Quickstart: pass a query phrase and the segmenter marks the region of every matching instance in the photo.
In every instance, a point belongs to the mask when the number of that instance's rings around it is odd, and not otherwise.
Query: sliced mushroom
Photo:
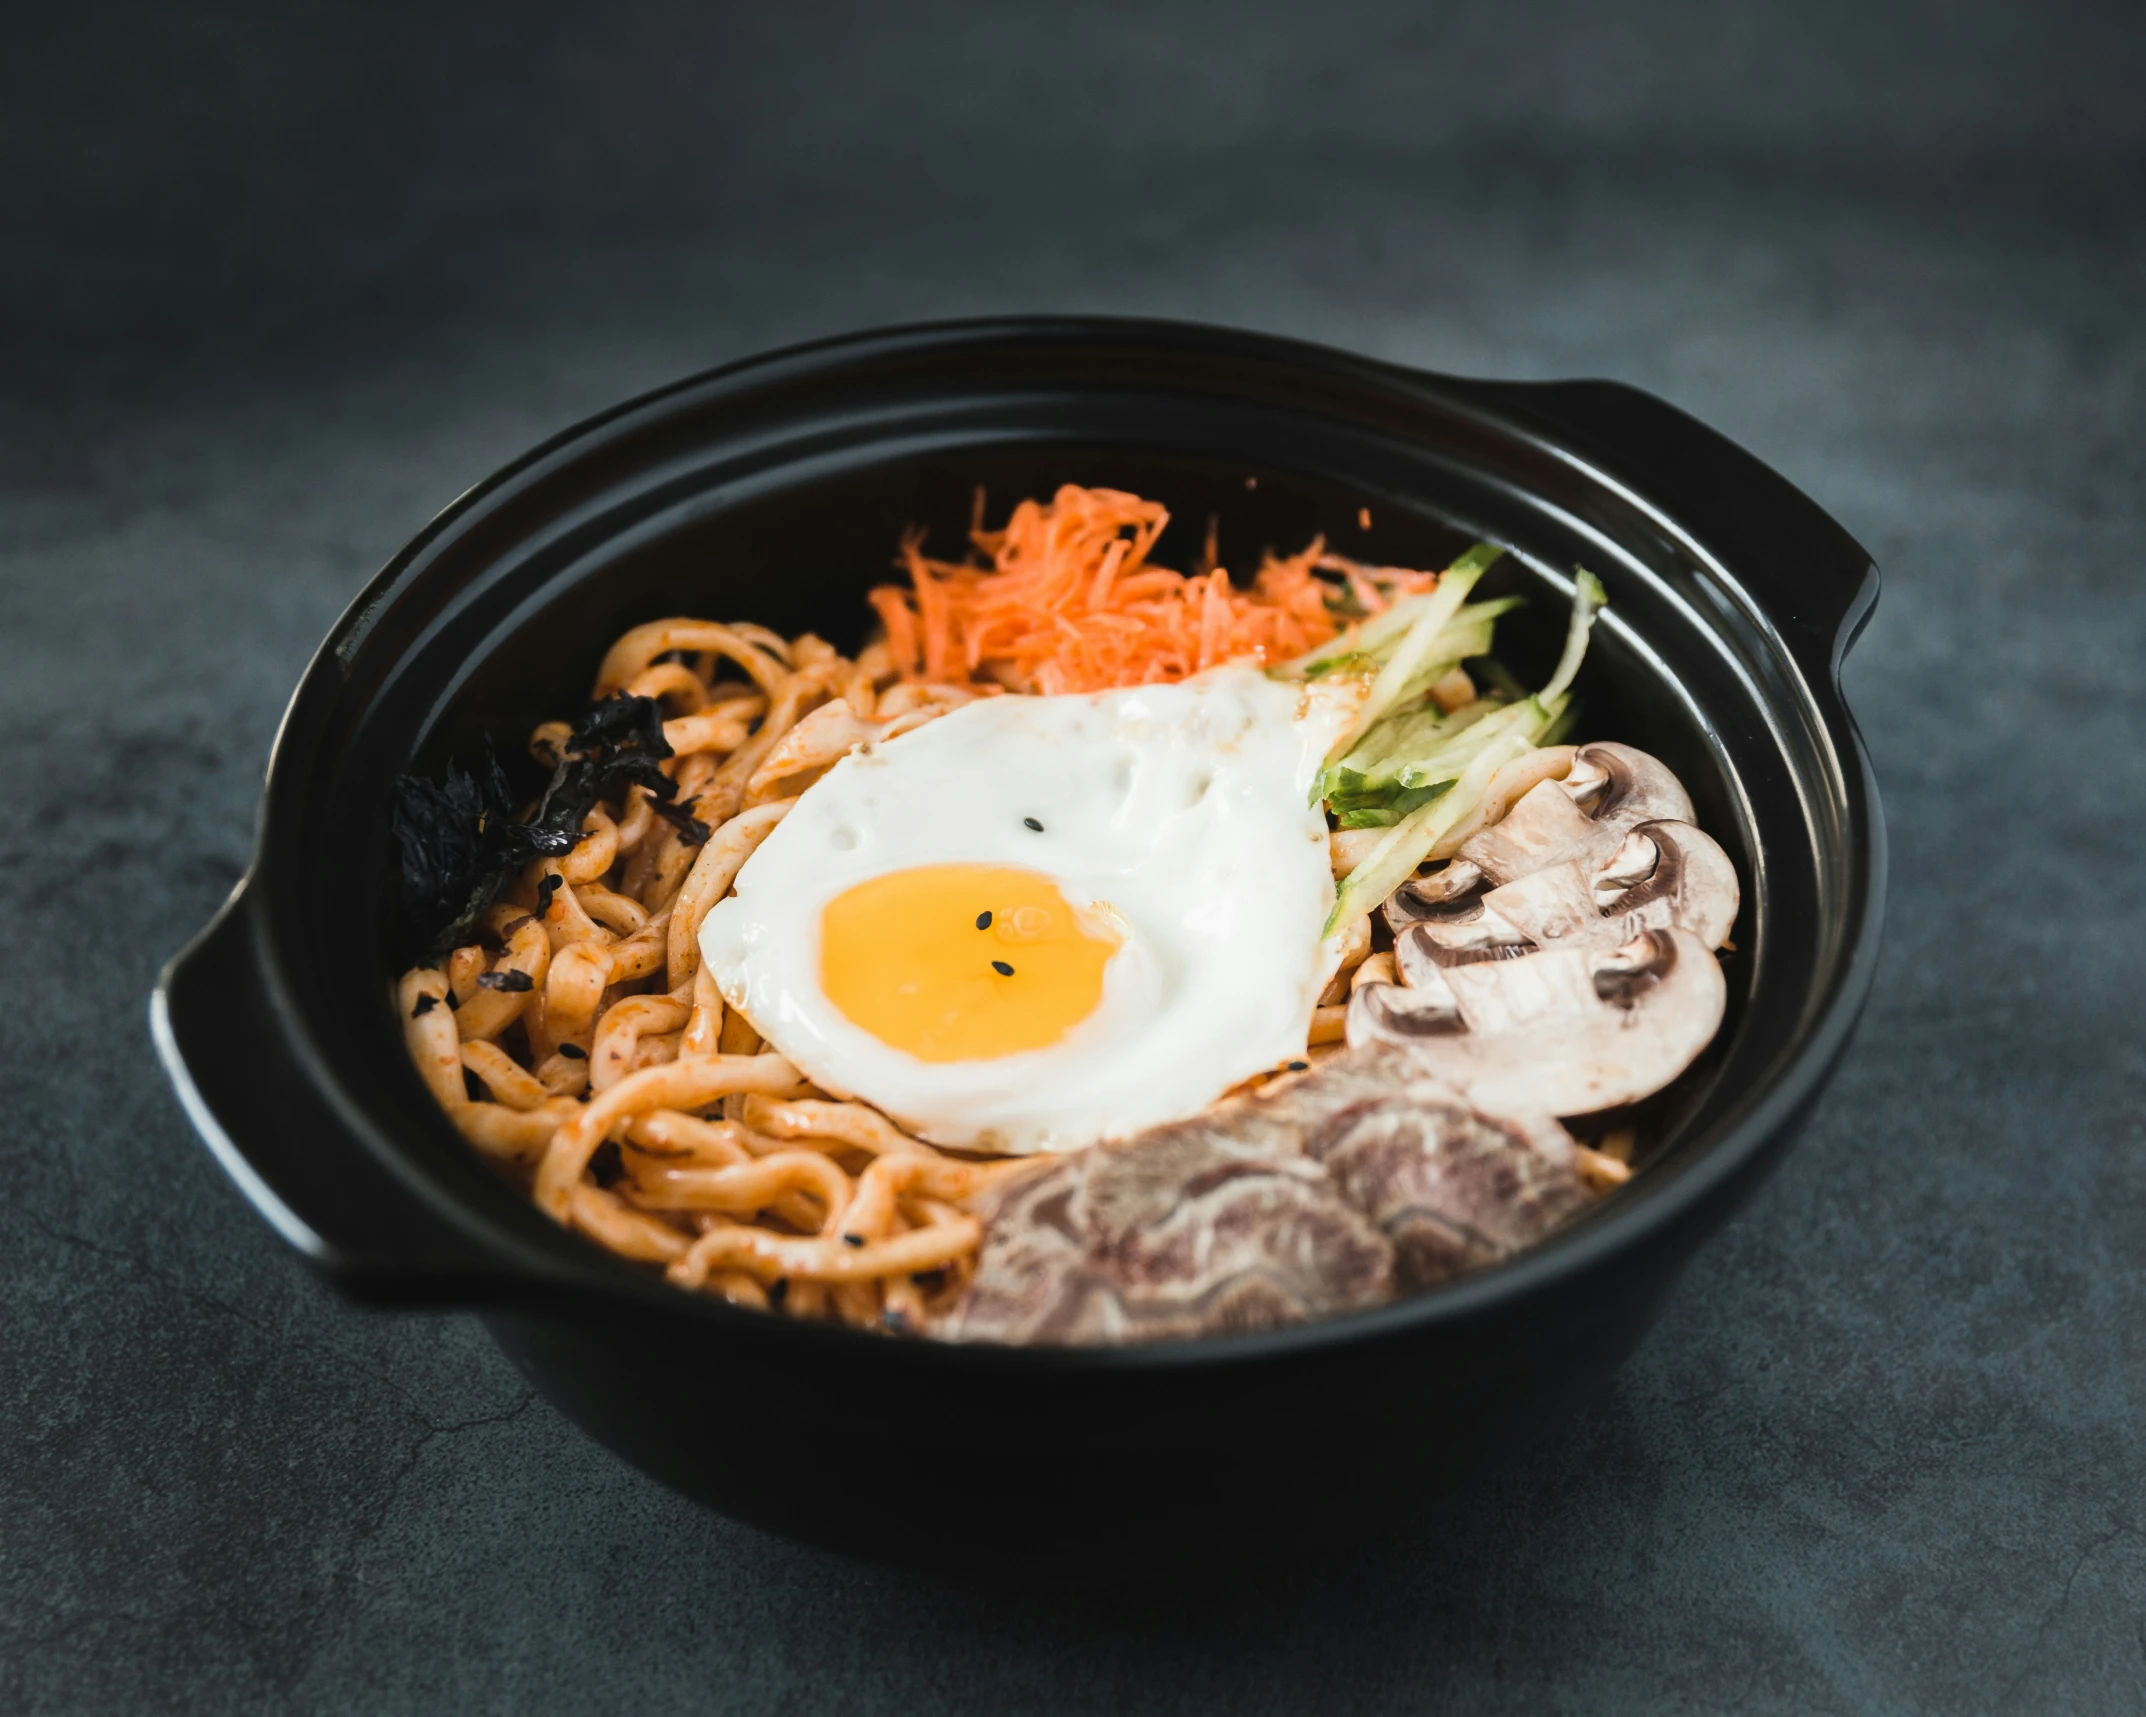
[[[1495,886],[1565,859],[1583,859],[1600,843],[1613,849],[1622,836],[1622,827],[1604,828],[1578,806],[1561,781],[1544,781],[1519,799],[1505,818],[1481,831],[1459,850],[1455,863],[1472,865],[1483,878]]]
[[[1689,823],[1650,822],[1633,829],[1591,879],[1575,860],[1556,863],[1464,900],[1426,909],[1396,937],[1396,963],[1404,982],[1417,982],[1424,966],[1514,957],[1550,946],[1616,947],[1649,929],[1676,927],[1695,933],[1710,949],[1720,947],[1734,923],[1741,899],[1736,869],[1716,842]]]
[[[1562,779],[1543,779],[1517,799],[1503,817],[1469,838],[1442,871],[1403,885],[1386,904],[1387,920],[1397,933],[1424,909],[1460,899],[1488,885],[1495,887],[1568,860],[1590,873],[1618,849],[1626,832],[1643,822],[1665,820],[1689,823],[1693,816],[1692,802],[1672,772],[1651,755],[1620,744],[1597,742],[1577,748]]]
[[[1528,958],[1541,951],[1539,945],[1509,921],[1477,902],[1469,914],[1450,920],[1415,925],[1396,938],[1393,952],[1398,982],[1409,987],[1428,990],[1442,987],[1440,968],[1480,962]]]
[[[1554,947],[1519,958],[1438,965],[1442,990],[1405,990],[1398,986],[1368,985],[1351,997],[1347,1038],[1352,1047],[1384,1042],[1408,1049],[1423,1067],[1462,1091],[1488,1113],[1579,1115],[1638,1100],[1660,1089],[1684,1071],[1712,1039],[1724,1016],[1726,989],[1720,968],[1701,939],[1682,928],[1650,929],[1620,948]]]
[[[1658,759],[1631,746],[1603,740],[1580,747],[1563,784],[1570,795],[1599,822],[1632,825],[1642,821],[1669,820],[1690,822],[1694,805],[1676,775]]]
[[[1578,934],[1603,921],[1589,877],[1578,862],[1568,860],[1525,874],[1480,896],[1482,912],[1509,925],[1533,944],[1545,944]]]
[[[1600,917],[1581,929],[1591,941],[1620,945],[1648,929],[1675,927],[1694,933],[1711,950],[1723,946],[1740,909],[1740,884],[1734,865],[1717,842],[1689,822],[1661,820],[1638,824],[1591,882],[1590,892]]]

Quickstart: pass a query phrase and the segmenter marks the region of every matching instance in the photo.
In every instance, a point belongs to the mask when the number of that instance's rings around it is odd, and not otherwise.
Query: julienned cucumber
[[[1276,672],[1287,677],[1316,678],[1335,671],[1343,662],[1383,663],[1393,652],[1393,647],[1447,591],[1448,582],[1458,575],[1465,580],[1461,594],[1505,552],[1496,545],[1480,543],[1471,546],[1446,569],[1435,589],[1398,602],[1385,613],[1344,632],[1317,649],[1282,666]]]
[[[1492,777],[1505,763],[1562,737],[1574,715],[1569,690],[1584,658],[1593,622],[1607,600],[1602,586],[1592,573],[1577,568],[1566,644],[1550,679],[1536,695],[1508,702],[1502,692],[1446,712],[1428,703],[1429,687],[1464,658],[1450,647],[1465,641],[1469,658],[1488,655],[1490,621],[1514,604],[1512,598],[1463,608],[1459,600],[1497,553],[1484,545],[1483,554],[1464,570],[1462,561],[1441,580],[1439,589],[1379,617],[1392,622],[1404,606],[1414,607],[1410,618],[1368,643],[1365,627],[1330,659],[1353,655],[1364,672],[1375,657],[1379,664],[1366,711],[1345,751],[1320,774],[1316,788],[1341,828],[1387,828],[1387,834],[1343,881],[1326,928],[1329,935],[1377,906],[1424,861],[1438,841],[1476,809]],[[1448,608],[1431,606],[1455,584],[1461,591]],[[1472,634],[1462,641],[1452,635],[1461,626]],[[1380,687],[1393,694],[1380,704]]]
[[[1533,748],[1523,736],[1514,735],[1485,747],[1449,790],[1401,820],[1341,884],[1323,935],[1331,936],[1358,917],[1367,916],[1416,870],[1439,839],[1472,809],[1498,768]]]

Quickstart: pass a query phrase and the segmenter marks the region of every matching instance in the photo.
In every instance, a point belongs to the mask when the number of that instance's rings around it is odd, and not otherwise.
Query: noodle
[[[672,618],[632,629],[607,652],[595,688],[661,700],[677,809],[707,826],[699,841],[642,785],[588,811],[572,851],[532,863],[485,914],[475,940],[401,976],[395,993],[412,1062],[465,1139],[563,1225],[629,1261],[663,1267],[674,1283],[749,1308],[905,1331],[919,1329],[934,1299],[914,1278],[959,1286],[972,1266],[983,1228],[965,1205],[1029,1161],[973,1162],[939,1153],[863,1104],[833,1101],[803,1082],[724,1001],[699,959],[698,930],[747,859],[809,784],[863,738],[908,730],[975,695],[953,686],[905,686],[887,709],[898,665],[885,643],[847,661],[815,638],[786,641],[758,627]],[[549,767],[564,753],[572,726],[548,721],[531,735],[530,753]],[[715,678],[729,666],[752,683]]]

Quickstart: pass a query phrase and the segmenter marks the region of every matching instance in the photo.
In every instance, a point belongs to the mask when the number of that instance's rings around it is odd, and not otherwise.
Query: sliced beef
[[[1396,1286],[1404,1292],[1424,1288],[1492,1263],[1540,1241],[1591,1203],[1591,1195],[1577,1170],[1572,1139],[1550,1118],[1488,1116],[1438,1080],[1413,1075],[1382,1100],[1343,1111],[1305,1137],[1305,1152],[1327,1169],[1350,1204],[1370,1218],[1396,1249]]]
[[[1368,1221],[1348,1205],[1319,1166],[1289,1154],[1255,1155],[1212,1117],[1156,1129],[1123,1146],[1077,1152],[1009,1189],[991,1215],[977,1276],[941,1332],[958,1339],[1059,1343],[1136,1342],[1278,1326],[1381,1302],[1392,1290],[1392,1248]]]
[[[957,1339],[1059,1343],[1137,1342],[1281,1326],[1367,1306],[1494,1261],[1543,1237],[1587,1202],[1569,1138],[1554,1121],[1490,1118],[1420,1070],[1405,1052],[1377,1045],[1332,1058],[1315,1070],[1123,1144],[1074,1153],[1007,1188],[991,1211],[976,1277],[939,1332]]]

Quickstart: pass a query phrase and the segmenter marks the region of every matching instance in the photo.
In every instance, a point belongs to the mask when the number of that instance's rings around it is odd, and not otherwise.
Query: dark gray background
[[[2146,44],[2134,5],[1127,6],[1051,12],[903,6],[45,9],[10,17],[0,69],[0,725],[13,774],[0,855],[0,1707],[12,1711],[2115,1711],[2146,1707],[2146,1157],[2139,983],[2146,778]],[[265,746],[310,647],[367,575],[457,490],[557,426],[661,380],[774,343],[898,319],[1041,308],[1156,312],[1271,328],[1461,373],[1618,376],[1677,400],[1788,473],[1871,547],[1889,582],[1847,676],[1888,796],[1895,866],[1886,963],[1861,1034],[1799,1153],[1692,1272],[1606,1400],[1389,1568],[1304,1567],[1300,1591],[1243,1602],[1067,1603],[1015,1589],[955,1590],[782,1545],[698,1511],[612,1461],[535,1400],[465,1317],[358,1313],[315,1285],[197,1150],[153,1063],[142,1020],[153,974],[240,873]]]

